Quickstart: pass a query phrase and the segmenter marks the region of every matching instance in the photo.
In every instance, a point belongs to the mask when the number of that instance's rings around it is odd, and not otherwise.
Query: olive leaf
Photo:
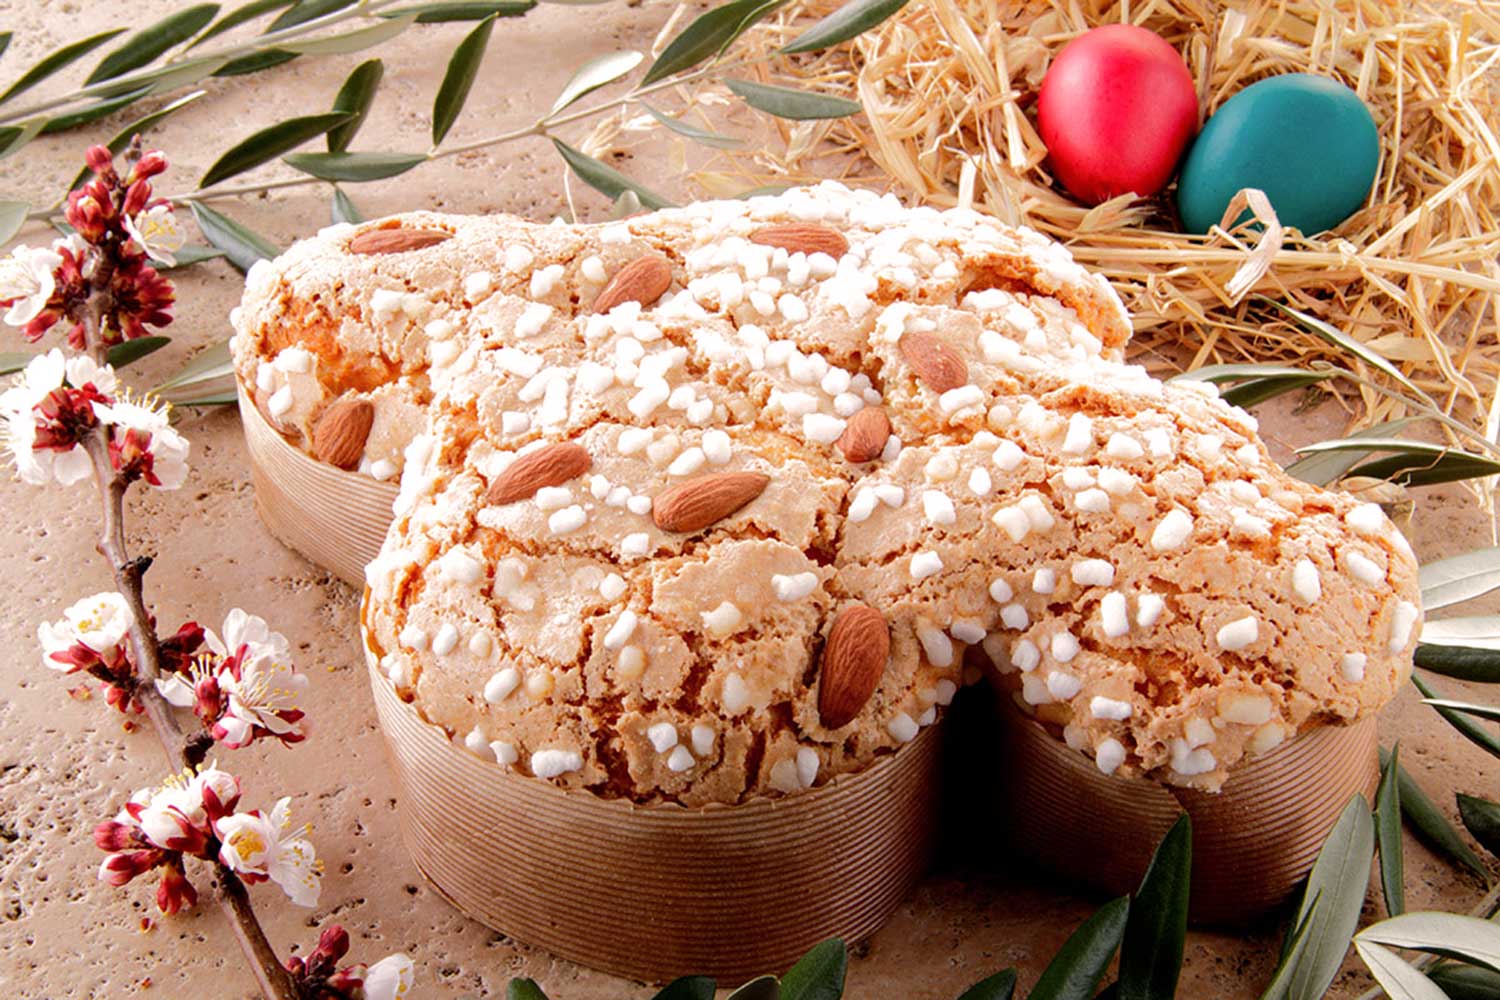
[[[206,3],[184,9],[138,31],[105,57],[86,78],[85,86],[111,79],[148,64],[171,48],[191,38],[213,21],[220,8],[218,4]]]
[[[220,341],[198,353],[176,373],[154,389],[154,393],[173,402],[210,396],[219,392],[227,386],[232,389],[233,363],[228,340]]]
[[[838,1000],[843,994],[847,965],[847,947],[841,939],[833,938],[814,945],[780,980],[780,995],[783,1000]]]
[[[1392,363],[1382,356],[1341,331],[1322,320],[1273,299],[1260,297],[1262,301],[1279,311],[1296,319],[1317,336],[1351,354],[1389,376],[1418,397],[1430,402],[1427,396]]]
[[[1312,869],[1294,922],[1300,924],[1305,917],[1310,920],[1306,950],[1292,969],[1286,991],[1287,1000],[1319,1000],[1327,990],[1346,956],[1368,888],[1375,845],[1372,812],[1362,794],[1352,796],[1324,843]]]
[[[19,125],[0,127],[0,160],[17,152],[39,134],[48,122],[44,117],[36,117]]]
[[[260,130],[240,141],[219,157],[200,179],[199,188],[205,188],[269,161],[324,133],[349,119],[348,112],[329,112],[289,119]]]
[[[0,32],[0,57],[3,57],[4,52],[8,49],[9,45],[12,40],[13,32],[9,31]]]
[[[880,24],[902,9],[909,0],[852,0],[812,25],[780,50],[784,54],[818,51],[851,39]]]
[[[0,245],[9,242],[24,224],[30,209],[29,204],[19,201],[0,201]]]
[[[307,40],[299,40],[283,43],[280,48],[301,55],[334,55],[354,53],[383,43],[401,34],[415,22],[414,15],[400,18],[393,18],[362,28],[341,34]]]
[[[626,190],[616,198],[609,214],[609,220],[616,221],[627,218],[641,211],[642,207],[639,197],[633,190]]]
[[[1411,678],[1413,684],[1423,696],[1426,703],[1434,707],[1438,714],[1442,717],[1462,735],[1494,756],[1500,757],[1500,741],[1489,731],[1460,712],[1452,708],[1446,707],[1441,695],[1415,675]]]
[[[1374,924],[1360,932],[1357,939],[1387,946],[1421,951],[1500,971],[1500,927],[1490,921],[1466,915],[1428,911],[1404,914]]]
[[[1449,1000],[1493,1000],[1500,995],[1500,974],[1485,968],[1455,965],[1440,965],[1428,971],[1428,977],[1442,989]]]
[[[174,254],[174,263],[170,265],[154,264],[157,270],[173,270],[182,268],[207,261],[224,257],[224,251],[215,248],[188,244],[178,249]]]
[[[159,336],[150,336],[122,342],[111,347],[106,352],[106,361],[115,368],[121,368],[160,349],[170,343],[170,338]],[[12,374],[23,369],[37,355],[29,352],[9,352],[0,355],[0,376]]]
[[[771,975],[764,975],[748,982],[741,986],[730,994],[727,1000],[780,1000],[780,988],[778,979]]]
[[[432,139],[434,147],[439,145],[457,119],[475,79],[495,22],[495,15],[490,15],[459,43],[452,55],[435,101],[432,116]]]
[[[332,222],[337,223],[356,224],[366,220],[363,214],[341,188],[335,186],[330,209]]]
[[[1121,948],[1117,993],[1120,1000],[1158,1000],[1174,996],[1182,964],[1188,913],[1192,851],[1192,824],[1185,812],[1174,824],[1157,847],[1139,888],[1130,905]]]
[[[1011,1000],[1017,983],[1017,972],[1013,967],[994,974],[976,983],[959,996],[956,1000]]]
[[[1271,980],[1261,995],[1260,1000],[1286,1000],[1291,980],[1303,959],[1309,943],[1313,916],[1317,911],[1321,898],[1320,894],[1315,893],[1310,896],[1310,904],[1305,907],[1307,912],[1294,922],[1283,945],[1281,958]]]
[[[699,128],[667,115],[642,101],[641,106],[657,121],[670,130],[703,145],[715,148],[737,148],[744,145],[743,141],[737,138]]]
[[[116,133],[105,145],[113,155],[118,155],[125,150],[135,136],[146,132],[155,125],[177,111],[205,95],[206,91],[198,90],[183,96],[146,115],[133,121]],[[76,189],[88,178],[92,175],[92,170],[86,166],[81,169],[68,186],[69,191]]]
[[[366,119],[384,72],[383,62],[378,58],[364,61],[349,74],[335,97],[331,110],[350,114],[348,120],[328,131],[325,137],[329,153],[344,152]]]
[[[250,53],[240,58],[231,60],[214,73],[214,76],[224,78],[255,73],[287,63],[299,57],[299,53],[275,48],[269,48]]]
[[[274,258],[281,251],[264,237],[224,215],[198,202],[193,202],[191,207],[196,222],[210,244],[222,251],[231,264],[241,271],[246,271],[258,260]]]
[[[709,58],[718,56],[744,31],[783,4],[787,0],[733,0],[701,15],[692,22],[665,47],[642,79],[642,84],[649,84],[691,68]]]
[[[1357,938],[1355,942],[1356,949],[1374,977],[1391,1000],[1449,1000],[1445,992],[1424,975],[1421,971],[1391,950],[1371,941]]]
[[[553,104],[547,116],[551,117],[592,91],[616,81],[630,72],[643,61],[644,55],[638,51],[627,50],[605,54],[590,60],[580,67],[567,82]]]
[[[270,34],[311,21],[353,5],[357,0],[300,0],[292,8],[281,15],[268,26],[264,34]]]
[[[397,176],[429,160],[428,154],[386,153],[360,153],[334,152],[330,153],[295,153],[284,157],[284,162],[302,172],[324,180],[348,182],[365,182]]]
[[[435,23],[483,20],[491,16],[510,17],[523,15],[536,6],[535,0],[475,0],[467,2],[453,2],[423,3],[379,12],[379,17],[400,17],[414,14],[418,23]],[[596,0],[596,2],[609,2],[609,0]]]
[[[1128,897],[1120,897],[1103,906],[1080,925],[1056,954],[1028,996],[1028,1000],[1089,1000],[1122,941],[1129,915],[1130,901]]]
[[[1424,486],[1486,477],[1500,474],[1500,462],[1482,455],[1450,449],[1445,449],[1431,459],[1418,454],[1392,456],[1359,465],[1350,471],[1350,475],[1382,479],[1405,486]]]
[[[753,82],[734,78],[724,80],[729,89],[753,108],[781,118],[795,120],[814,120],[846,117],[858,113],[861,109],[860,103],[842,98]]]
[[[1374,449],[1358,450],[1352,449],[1345,451],[1328,451],[1303,458],[1286,467],[1285,471],[1296,478],[1314,485],[1326,485],[1341,477]],[[1414,422],[1416,418],[1406,417],[1376,425],[1351,434],[1346,440],[1351,441],[1392,436],[1406,426]]]
[[[56,134],[105,117],[145,96],[152,89],[148,86],[131,90],[119,96],[90,104],[76,111],[67,113],[46,120],[39,131],[41,135]]]
[[[1276,397],[1328,379],[1330,375],[1317,372],[1298,372],[1279,376],[1251,379],[1237,384],[1221,392],[1221,398],[1232,405],[1248,408]]]
[[[45,56],[0,94],[0,103],[7,101],[61,70],[127,30],[125,27],[106,30],[64,46]]]
[[[251,0],[222,17],[204,31],[188,47],[189,51],[209,40],[272,11],[291,6],[294,0]]]
[[[1481,798],[1458,793],[1456,797],[1461,819],[1465,827],[1480,845],[1493,855],[1500,856],[1500,804]]]
[[[1448,644],[1490,649],[1500,649],[1500,615],[1458,617],[1424,622],[1420,639],[1425,643]]]
[[[1425,698],[1424,703],[1434,707],[1440,711],[1447,710],[1472,716],[1489,721],[1500,721],[1500,707],[1477,704],[1448,699],[1434,698]]]
[[[1500,587],[1500,546],[1469,551],[1460,555],[1423,564],[1420,568],[1419,577],[1423,608],[1427,612],[1475,598]]]
[[[1478,856],[1463,839],[1447,818],[1399,762],[1396,766],[1399,788],[1399,798],[1403,814],[1412,824],[1418,835],[1433,848],[1466,867],[1488,882],[1488,872]],[[1382,748],[1380,754],[1382,767],[1389,759],[1389,753]]]
[[[1413,659],[1416,666],[1457,679],[1482,683],[1500,683],[1500,651],[1460,645],[1418,643]]]
[[[656,994],[653,1000],[714,1000],[716,989],[715,979],[701,976],[688,976],[674,980]]]
[[[668,200],[595,158],[587,155],[554,137],[553,144],[574,174],[590,186],[612,198],[618,198],[626,191],[633,191],[643,204],[655,210],[672,205]]]
[[[1399,743],[1392,747],[1390,758],[1383,766],[1375,800],[1375,821],[1382,890],[1388,914],[1395,915],[1405,911],[1404,888],[1404,863],[1398,774],[1399,764]]]
[[[541,988],[534,980],[527,978],[515,978],[509,981],[506,992],[506,1000],[549,1000]]]

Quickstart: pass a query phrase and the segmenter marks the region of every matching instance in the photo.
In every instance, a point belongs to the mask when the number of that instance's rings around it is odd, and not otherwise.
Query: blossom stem
[[[141,704],[174,773],[195,768],[202,763],[209,744],[186,735],[178,725],[173,710],[157,690],[153,681],[162,673],[160,647],[143,595],[143,574],[150,564],[150,557],[131,557],[126,544],[123,510],[127,485],[114,471],[109,454],[105,427],[96,427],[83,442],[101,500],[103,529],[96,548],[111,565],[116,588],[124,597],[133,615],[128,635],[139,675],[134,697]],[[233,929],[265,1000],[299,1000],[297,987],[277,956],[254,912],[244,884],[230,868],[214,860],[215,898]],[[85,347],[98,362],[103,363],[104,346],[98,332],[101,301],[107,292],[95,291],[84,311]]]

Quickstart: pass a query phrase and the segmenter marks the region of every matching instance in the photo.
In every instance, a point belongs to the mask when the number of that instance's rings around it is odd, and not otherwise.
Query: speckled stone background
[[[292,907],[273,886],[253,889],[270,937],[282,953],[312,946],[320,926],[337,920],[350,930],[360,960],[403,949],[416,960],[421,998],[498,997],[512,975],[534,976],[556,1000],[648,997],[652,990],[568,963],[463,919],[425,885],[398,841],[395,801],[357,647],[356,593],[277,544],[258,523],[235,414],[187,412],[180,427],[192,439],[192,475],[179,493],[139,493],[128,502],[132,546],[156,556],[147,594],[163,622],[218,621],[235,605],[263,615],[289,636],[311,681],[306,698],[313,736],[297,749],[262,746],[221,756],[243,780],[246,804],[269,807],[280,794],[292,795],[294,816],[309,823],[327,869],[321,901],[312,911]],[[0,608],[0,935],[0,993],[21,998],[251,997],[255,990],[222,917],[210,906],[171,920],[158,918],[149,883],[113,890],[94,879],[100,858],[89,832],[135,789],[163,777],[161,752],[149,732],[127,732],[101,699],[70,700],[67,681],[41,667],[34,629],[80,596],[108,587],[108,573],[93,549],[98,520],[89,489],[31,488],[4,479],[0,486],[0,575],[8,594]],[[1076,924],[1099,903],[1036,875],[1005,851],[1005,819],[983,808],[988,789],[1006,777],[979,759],[955,762],[947,836],[938,866],[873,939],[854,946],[848,996],[947,1000],[981,977],[1013,963],[1029,985]],[[647,46],[672,5],[649,0],[583,8],[547,7],[498,24],[472,97],[450,141],[462,142],[533,122],[578,64],[604,51]],[[298,60],[261,76],[212,82],[204,99],[158,128],[150,138],[175,162],[161,189],[181,193],[227,145],[264,124],[327,107],[344,76],[366,54]],[[562,169],[545,140],[531,140],[440,161],[396,180],[350,189],[366,215],[420,208],[465,212],[507,211],[542,221],[562,210]],[[420,26],[378,51],[388,67],[379,100],[356,145],[363,149],[426,149],[429,111],[448,54],[465,26]],[[17,34],[0,67],[0,84],[56,46],[108,26],[145,24],[182,5],[171,0],[2,0],[0,26]],[[1492,761],[1459,738],[1407,692],[1383,719],[1384,740],[1401,739],[1404,762],[1451,815],[1454,789],[1494,795]],[[1190,999],[1258,996],[1276,960],[1282,928],[1272,919],[1238,932],[1191,934],[1181,995]],[[179,301],[172,345],[130,371],[136,384],[153,385],[206,345],[228,336],[227,313],[240,296],[240,275],[217,261],[175,273]],[[78,132],[42,140],[0,165],[0,198],[42,203],[56,196],[77,169],[83,147],[125,123],[118,117]],[[220,204],[221,208],[285,245],[326,223],[329,190],[311,185]],[[1412,542],[1425,559],[1489,542],[1488,526],[1461,494],[1420,495]],[[1409,839],[1406,854],[1409,905],[1468,909],[1483,888]],[[1266,435],[1281,447],[1338,432],[1345,414],[1329,402],[1307,413],[1261,408]],[[670,148],[647,141],[620,163],[670,194],[683,194]],[[1369,985],[1352,964],[1331,995],[1352,998]],[[607,205],[574,183],[581,215],[597,219]],[[1382,914],[1373,886],[1365,918]],[[20,237],[36,243],[49,235],[35,226]],[[250,178],[282,176],[269,166]]]

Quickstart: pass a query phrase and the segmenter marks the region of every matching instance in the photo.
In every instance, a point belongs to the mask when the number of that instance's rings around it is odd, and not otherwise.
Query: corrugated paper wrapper
[[[260,413],[243,386],[237,386],[240,414],[250,458],[257,508],[264,523],[275,537],[313,562],[357,587],[364,587],[364,566],[378,554],[392,518],[392,506],[399,488],[395,482],[384,482],[320,462],[292,446]]]
[[[1372,801],[1379,780],[1375,718],[1347,726],[1319,726],[1237,766],[1219,794],[1167,786],[1145,779],[1102,775],[1089,757],[1071,749],[1039,723],[1022,714],[1006,694],[999,697],[1009,778],[1002,792],[1018,847],[1065,879],[1117,896],[1136,890],[1157,844],[1185,810],[1193,823],[1193,870],[1189,916],[1196,923],[1237,925],[1286,901],[1311,867],[1322,844],[1350,797],[1358,791]]]
[[[370,674],[378,714],[398,783],[403,836],[410,854],[428,881],[459,910],[487,926],[568,959],[618,975],[657,983],[686,974],[708,974],[734,983],[758,974],[783,971],[815,943],[830,936],[859,940],[876,931],[922,875],[928,859],[937,811],[939,736],[930,726],[912,743],[866,769],[785,799],[763,799],[736,806],[641,805],[568,790],[480,759],[454,743],[401,698],[371,661]]]

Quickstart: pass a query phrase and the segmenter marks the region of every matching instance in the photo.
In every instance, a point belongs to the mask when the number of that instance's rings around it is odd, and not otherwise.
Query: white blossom
[[[42,312],[56,287],[55,271],[64,259],[52,249],[30,247],[22,245],[15,248],[11,255],[0,260],[0,301],[13,300],[3,319],[11,326],[24,326]]]
[[[38,627],[38,639],[44,651],[44,662],[49,668],[65,671],[70,669],[70,664],[53,659],[51,654],[65,652],[79,643],[98,654],[101,659],[108,660],[115,656],[125,642],[129,629],[134,622],[133,614],[124,597],[116,592],[102,592],[80,600],[65,610],[63,620],[56,622],[43,622]]]
[[[306,831],[306,826],[290,831],[289,798],[281,798],[268,818],[257,811],[228,815],[216,823],[215,830],[222,843],[219,860],[238,874],[268,878],[277,883],[295,904],[310,907],[316,905],[319,894],[322,870],[312,844],[300,835]]]
[[[368,968],[363,983],[365,1000],[398,1000],[412,995],[415,977],[412,960],[405,953],[395,953],[376,962]]]
[[[145,210],[132,217],[128,216],[123,220],[123,226],[134,242],[152,259],[170,267],[176,264],[175,254],[186,243],[186,237],[170,205],[160,204]]]
[[[108,395],[113,393],[120,387],[113,367],[107,364],[101,365],[88,355],[80,354],[68,358],[65,364],[66,380],[69,385],[80,388],[91,383],[100,393]]]
[[[133,430],[151,436],[146,449],[152,457],[152,472],[158,481],[154,488],[168,490],[180,488],[187,475],[187,458],[190,447],[189,442],[170,426],[169,407],[157,407],[150,402],[125,399],[111,403],[94,403],[94,412],[101,422],[125,433]]]
[[[15,464],[19,478],[29,484],[42,485],[54,479],[63,485],[70,485],[91,475],[91,462],[85,450],[76,445],[66,451],[34,448],[37,429],[36,406],[64,384],[68,369],[62,351],[55,348],[32,359],[25,368],[18,383],[0,394],[0,418],[4,424],[5,445]]]

